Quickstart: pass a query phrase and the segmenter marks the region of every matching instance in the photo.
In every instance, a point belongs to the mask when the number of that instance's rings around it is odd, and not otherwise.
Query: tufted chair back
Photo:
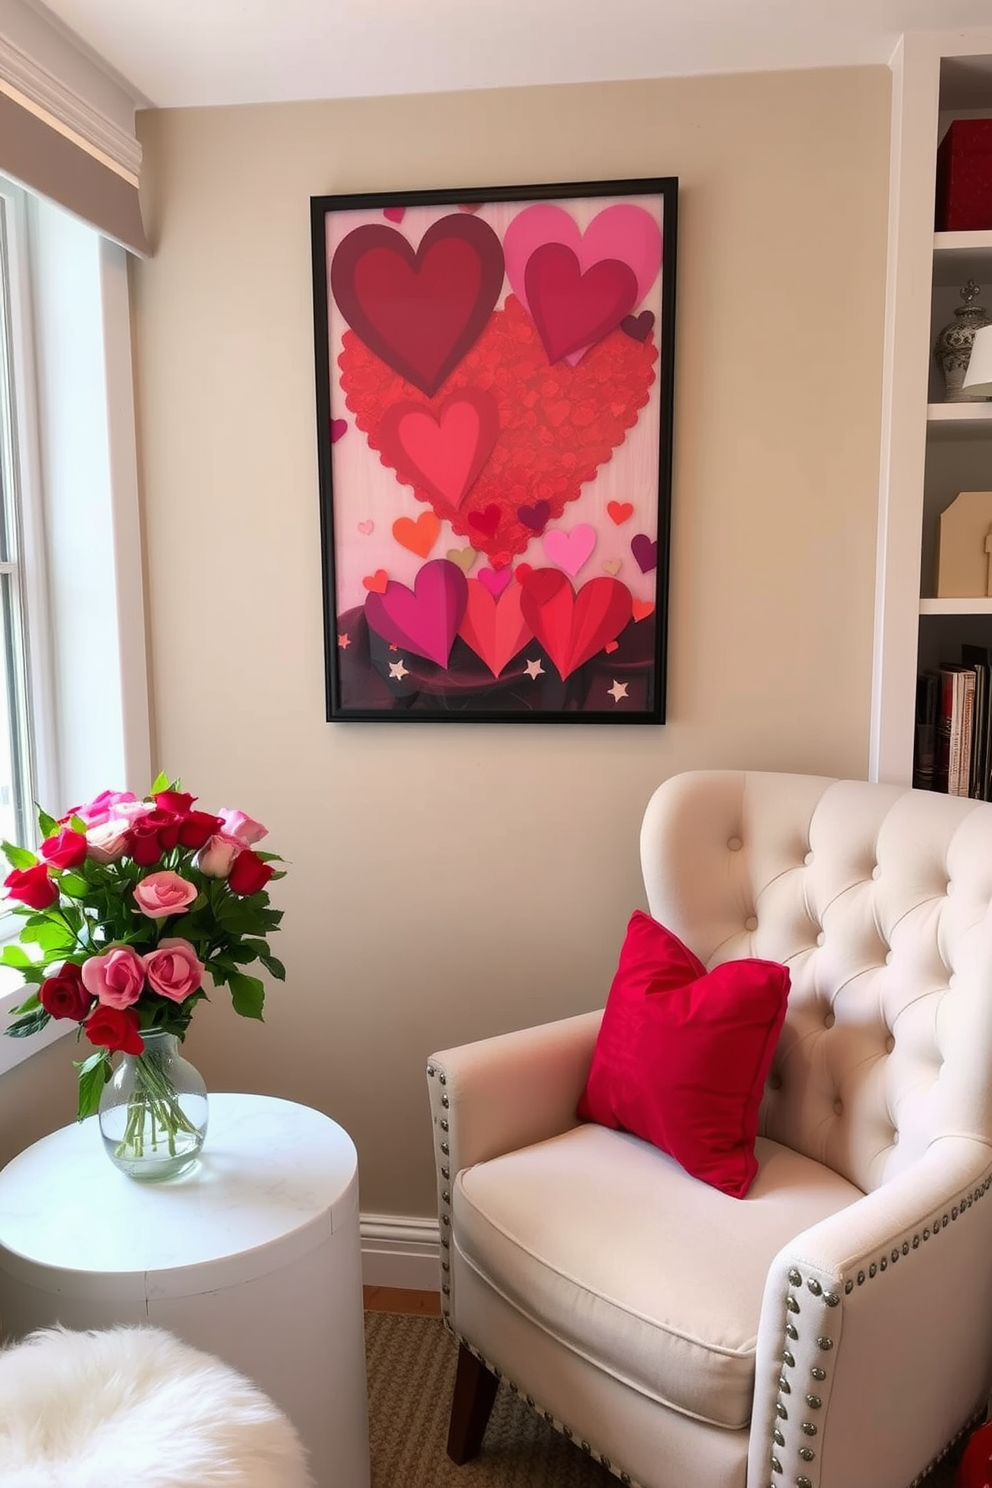
[[[642,867],[651,913],[689,944],[707,965],[750,956],[787,963],[792,975],[789,1007],[762,1107],[760,1133],[825,1165],[867,1193],[917,1163],[935,1139],[964,1134],[992,1144],[992,811],[977,802],[898,787],[804,776],[708,771],[682,774],[664,782],[649,802],[641,833]]]

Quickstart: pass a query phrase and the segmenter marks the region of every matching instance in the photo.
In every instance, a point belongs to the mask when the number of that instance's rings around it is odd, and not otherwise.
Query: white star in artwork
[[[627,698],[628,690],[627,684],[621,684],[618,680],[614,679],[613,686],[607,691],[614,699],[616,704],[622,699]]]
[[[397,680],[401,680],[408,674],[408,670],[405,666],[402,659],[389,665],[389,671],[390,677]]]
[[[525,667],[525,671],[528,676],[535,680],[539,675],[543,674],[543,666],[539,659],[534,659],[527,662]]]

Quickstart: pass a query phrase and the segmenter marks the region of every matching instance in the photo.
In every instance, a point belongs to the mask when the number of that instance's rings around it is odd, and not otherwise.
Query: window
[[[36,453],[38,442],[33,416],[34,363],[32,349],[27,231],[28,205],[22,190],[0,178],[0,836],[27,846],[35,845],[34,801],[36,794],[35,742],[43,718],[33,719],[30,661],[34,653],[40,672],[46,668],[41,641],[46,631],[41,600],[45,588],[42,544],[37,541],[42,525]],[[29,600],[36,599],[37,639]],[[33,573],[28,570],[26,554],[31,553]]]
[[[36,846],[35,800],[57,814],[108,787],[147,791],[151,770],[126,251],[87,224],[0,177],[0,781],[0,835]],[[27,1040],[0,1037],[0,1074],[76,1027],[72,1022],[54,1023]],[[23,993],[15,972],[0,967],[0,1031]],[[19,921],[0,904],[0,939],[17,931]],[[100,708],[92,708],[94,676],[100,677]]]

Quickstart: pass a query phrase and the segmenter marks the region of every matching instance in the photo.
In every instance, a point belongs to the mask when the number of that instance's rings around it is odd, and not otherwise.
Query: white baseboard
[[[435,1291],[439,1289],[439,1227],[436,1220],[413,1217],[363,1214],[360,1220],[364,1285]]]

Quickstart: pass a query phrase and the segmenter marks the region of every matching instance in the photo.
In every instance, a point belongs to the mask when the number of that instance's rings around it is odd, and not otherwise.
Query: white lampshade
[[[976,397],[992,397],[992,325],[979,328],[975,333],[971,354],[961,389]]]

